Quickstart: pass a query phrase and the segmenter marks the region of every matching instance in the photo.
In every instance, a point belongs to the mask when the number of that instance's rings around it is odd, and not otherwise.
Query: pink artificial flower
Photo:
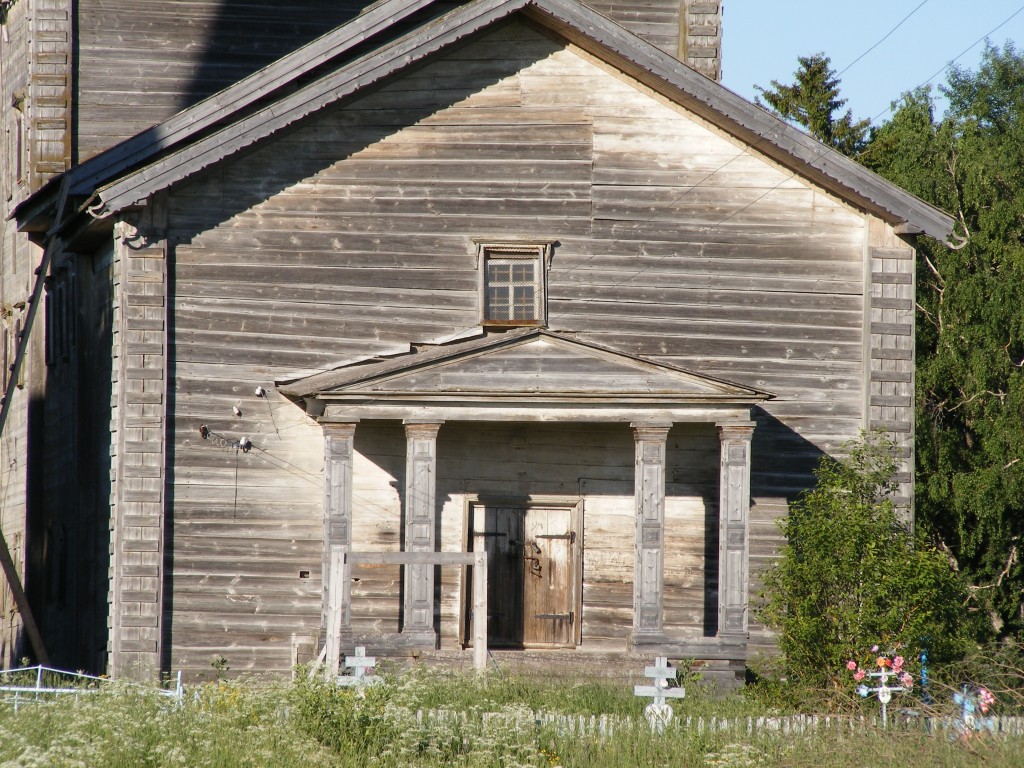
[[[982,713],[987,713],[995,701],[995,696],[987,689],[981,686],[978,690],[979,705]]]
[[[866,673],[863,669],[859,669],[854,673],[853,677],[855,681],[859,682],[864,679]]]
[[[852,671],[856,670],[857,666],[856,662],[853,660],[849,660],[846,665],[846,666],[848,670]]]
[[[893,660],[893,667],[894,671],[898,672],[902,669],[904,662],[904,658],[897,655]]]
[[[875,653],[877,653],[879,649],[879,645],[874,645],[870,648],[870,652]]]
[[[909,673],[905,672],[901,675],[900,679],[906,689],[910,690],[913,685],[913,678]]]

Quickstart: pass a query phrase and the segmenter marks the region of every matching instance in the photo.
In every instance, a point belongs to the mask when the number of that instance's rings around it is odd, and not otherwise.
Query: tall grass
[[[634,698],[630,687],[606,682],[569,683],[540,680],[465,677],[422,670],[385,677],[382,683],[356,690],[301,676],[293,683],[254,680],[210,682],[191,689],[180,703],[139,687],[115,684],[78,698],[19,706],[0,704],[0,766],[189,767],[405,767],[464,766],[468,768],[598,768],[652,765],[751,768],[842,768],[891,764],[925,768],[985,765],[991,768],[1019,767],[1022,739],[989,736],[963,743],[913,729],[900,731],[834,729],[801,734],[763,731],[670,728],[664,735],[653,734],[642,717],[643,701]],[[676,719],[760,717],[781,711],[766,700],[739,695],[718,699],[690,684],[687,698],[676,703]],[[602,736],[590,731],[583,737],[555,719],[537,713],[606,717],[615,726]]]

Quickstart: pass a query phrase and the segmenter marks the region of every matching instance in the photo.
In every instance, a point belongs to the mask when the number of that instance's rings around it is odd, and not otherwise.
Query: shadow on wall
[[[183,109],[237,81],[355,17],[367,3],[356,0],[293,0],[285,4],[275,0],[214,0],[207,5],[215,10],[216,17],[208,31],[194,26],[205,34],[204,53],[194,77],[183,94],[180,106]],[[197,12],[207,15],[211,12],[204,9]]]
[[[484,522],[486,532],[473,532],[473,506],[487,506],[481,522],[500,512],[582,498],[583,569],[581,587],[587,596],[583,619],[586,641],[623,641],[631,630],[634,529],[634,440],[625,424],[511,424],[450,422],[438,434],[436,538],[439,550],[459,550],[472,545],[474,534],[483,536],[496,555],[531,560],[521,522]],[[717,632],[719,439],[713,424],[678,424],[669,434],[667,449],[665,554],[665,625],[714,636]],[[353,507],[353,543],[356,548],[398,550],[403,536],[405,441],[400,422],[364,421],[356,431],[356,451],[366,462],[357,481]],[[751,574],[772,557],[779,538],[773,521],[802,489],[814,482],[811,472],[822,452],[767,413],[757,411],[759,437],[754,443],[751,519]],[[367,573],[353,592],[353,619],[362,631],[398,631],[403,596],[394,587],[400,571]],[[435,626],[450,643],[454,640],[448,599],[458,587],[454,575],[440,571],[435,574]],[[507,608],[512,624],[521,619],[521,606],[506,593],[529,583],[528,573],[511,571],[508,579],[491,584],[492,617]],[[494,645],[514,644],[514,633],[499,637],[490,627]],[[541,538],[559,539],[560,529]]]
[[[147,3],[144,15],[125,9],[124,4],[78,0],[73,18],[73,91],[72,107],[73,163],[79,163],[219,91],[356,16],[364,4],[350,0],[294,0],[285,4],[268,0],[201,0],[187,2]]]

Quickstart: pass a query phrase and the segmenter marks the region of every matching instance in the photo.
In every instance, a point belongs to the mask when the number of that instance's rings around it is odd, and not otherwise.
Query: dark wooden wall
[[[201,100],[353,17],[363,4],[356,0],[298,0],[284,4],[267,0],[122,0],[112,3],[101,0],[83,0],[76,5],[76,159],[77,163]]]
[[[223,88],[355,16],[366,3],[359,0],[299,0],[286,5],[268,0],[120,0],[114,4],[100,0],[81,0],[74,14],[76,56],[74,114],[74,162],[79,162]],[[617,4],[596,0],[590,5],[715,80],[720,78],[721,44],[721,3],[710,0],[631,0]],[[62,7],[68,0],[35,0]],[[68,102],[66,84],[61,84],[64,103]]]
[[[235,664],[266,668],[287,665],[290,635],[313,632],[319,625],[321,431],[278,395],[262,401],[251,394],[255,386],[333,366],[360,355],[385,352],[474,326],[480,319],[472,237],[532,236],[558,239],[549,278],[549,326],[622,349],[778,393],[758,418],[753,461],[752,559],[756,567],[768,562],[777,539],[772,521],[803,486],[817,457],[855,435],[864,422],[863,357],[865,218],[685,113],[646,94],[620,75],[522,24],[513,23],[174,191],[168,202],[169,241],[172,245],[173,521],[170,634],[174,664],[201,671],[215,649],[230,643]],[[693,582],[666,607],[673,620],[695,620],[704,583]],[[608,639],[623,633],[624,596],[603,598]],[[356,467],[386,495],[395,490],[361,458]],[[242,435],[253,439],[254,451],[236,454],[229,444]],[[198,425],[206,424],[227,443],[201,439]],[[615,483],[630,477],[620,462]]]

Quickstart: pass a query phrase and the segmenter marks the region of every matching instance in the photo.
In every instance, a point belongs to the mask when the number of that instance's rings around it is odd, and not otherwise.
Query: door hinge
[[[572,544],[575,540],[576,535],[574,531],[563,534],[539,534],[534,538],[541,539],[568,539]]]

